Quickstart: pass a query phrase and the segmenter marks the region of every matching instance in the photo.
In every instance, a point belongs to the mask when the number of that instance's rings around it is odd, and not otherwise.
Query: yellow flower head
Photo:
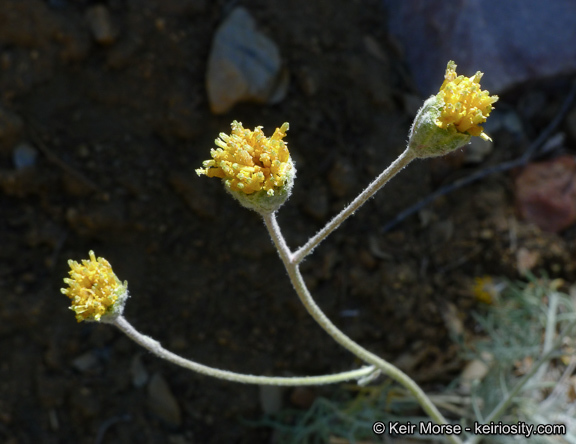
[[[444,129],[454,128],[458,132],[480,137],[485,140],[491,140],[484,132],[480,124],[484,123],[492,110],[492,104],[498,100],[498,95],[490,96],[488,91],[482,91],[479,83],[484,73],[478,72],[470,78],[456,75],[456,65],[453,61],[449,61],[447,67],[444,81],[436,97],[444,103],[441,107],[441,113],[436,122],[437,126]]]
[[[493,301],[494,288],[494,284],[491,277],[487,276],[482,277],[476,277],[474,280],[473,293],[477,301],[479,301],[490,305]]]
[[[219,148],[211,150],[212,160],[203,161],[203,167],[196,170],[197,175],[205,175],[224,179],[225,185],[232,191],[238,191],[248,195],[263,190],[270,196],[274,195],[276,189],[283,187],[288,180],[293,168],[286,142],[282,141],[289,127],[288,123],[284,123],[281,128],[277,128],[271,138],[265,137],[262,131],[262,127],[256,127],[254,131],[244,129],[241,123],[235,121],[231,123],[232,131],[230,135],[222,133],[214,142]]]
[[[71,269],[69,272],[70,278],[65,278],[64,282],[68,284],[68,288],[62,288],[61,292],[72,300],[71,310],[75,311],[77,321],[100,321],[102,317],[111,316],[115,317],[122,312],[125,301],[128,297],[127,282],[122,283],[117,277],[108,261],[103,258],[96,259],[94,252],[90,250],[89,254],[90,260],[82,260],[82,264],[72,260],[67,261]]]
[[[500,300],[502,292],[507,286],[506,282],[495,280],[489,276],[484,276],[474,278],[474,284],[472,290],[473,295],[477,301],[487,304],[492,304],[496,303]]]

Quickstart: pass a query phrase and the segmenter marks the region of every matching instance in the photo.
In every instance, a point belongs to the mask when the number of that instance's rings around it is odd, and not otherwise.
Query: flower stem
[[[351,339],[334,325],[315,302],[307,288],[299,269],[299,265],[287,246],[276,220],[275,213],[262,214],[266,226],[278,250],[293,285],[301,301],[310,315],[334,340],[359,358],[375,367],[407,389],[415,398],[424,411],[438,424],[447,424],[447,421],[420,387],[409,376],[393,365],[364,348]],[[461,440],[457,436],[449,435],[448,440],[454,444],[461,444]]]
[[[386,169],[360,194],[346,207],[304,245],[295,252],[292,259],[295,263],[299,263],[323,240],[337,228],[339,227],[341,223],[349,217],[391,179],[416,157],[412,150],[407,149]]]
[[[110,322],[118,328],[135,342],[149,351],[153,354],[174,364],[199,373],[217,378],[235,382],[252,384],[284,386],[299,386],[329,384],[364,378],[373,373],[375,369],[371,366],[367,366],[356,370],[327,375],[296,377],[273,377],[244,374],[214,368],[186,359],[163,348],[159,342],[139,332],[122,316],[119,316]]]

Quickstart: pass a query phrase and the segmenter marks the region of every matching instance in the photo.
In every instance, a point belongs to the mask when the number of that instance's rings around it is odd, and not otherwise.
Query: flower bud
[[[482,91],[479,82],[483,75],[480,71],[470,78],[456,75],[456,63],[449,61],[447,68],[444,82],[438,94],[429,98],[418,112],[411,129],[409,142],[408,146],[417,157],[423,158],[444,155],[469,143],[472,136],[478,136],[485,140],[492,141],[483,131],[481,124],[485,122],[493,108],[492,104],[498,100],[498,96],[490,96],[488,91]]]
[[[122,283],[117,277],[108,261],[103,258],[96,259],[94,252],[90,250],[89,254],[90,260],[82,260],[82,264],[72,260],[67,261],[71,269],[69,272],[70,278],[65,278],[64,282],[68,284],[68,288],[62,288],[61,292],[69,297],[73,301],[70,309],[74,311],[78,322],[87,321],[97,321],[110,322],[122,314],[125,303],[128,297],[127,282]]]
[[[262,127],[256,127],[254,131],[244,129],[241,123],[234,121],[232,125],[232,131],[230,135],[221,133],[215,143],[219,148],[211,150],[212,159],[203,162],[203,167],[196,170],[197,175],[204,175],[223,179],[226,190],[244,206],[260,213],[270,213],[275,211],[290,197],[295,175],[295,167],[290,157],[287,145],[283,140],[289,127],[288,123],[284,123],[281,127],[276,129],[272,137],[268,138],[263,135]]]

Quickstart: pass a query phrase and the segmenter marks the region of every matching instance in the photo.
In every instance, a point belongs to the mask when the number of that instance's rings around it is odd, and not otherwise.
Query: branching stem
[[[361,206],[369,199],[391,179],[416,157],[412,150],[407,149],[387,168],[361,193],[346,207],[304,245],[295,252],[292,259],[297,265],[315,248],[325,239]]]
[[[289,386],[320,385],[360,379],[364,378],[374,372],[374,368],[370,366],[363,367],[359,369],[335,374],[316,376],[294,377],[274,377],[243,374],[211,367],[186,359],[163,348],[159,342],[139,332],[123,317],[119,316],[112,323],[131,339],[141,346],[160,358],[187,369],[209,376],[230,381],[242,383],[264,385]]]
[[[359,358],[375,367],[407,389],[415,398],[424,411],[438,424],[447,424],[448,422],[416,382],[398,368],[364,348],[351,339],[334,325],[316,303],[309,292],[301,274],[296,259],[287,246],[276,220],[275,213],[262,214],[266,226],[278,250],[293,285],[301,301],[310,315],[335,341]],[[461,444],[461,440],[456,436],[449,435],[448,440],[454,444]]]

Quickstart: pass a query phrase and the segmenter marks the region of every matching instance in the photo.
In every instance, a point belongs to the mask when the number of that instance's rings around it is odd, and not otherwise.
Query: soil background
[[[150,356],[112,327],[93,323],[77,324],[60,289],[68,272],[67,259],[85,259],[89,250],[109,260],[120,279],[128,281],[131,295],[124,314],[135,327],[175,352],[205,364],[245,373],[279,375],[313,375],[347,370],[361,365],[314,324],[298,301],[261,220],[229,197],[218,180],[197,177],[194,171],[207,158],[214,139],[236,119],[251,128],[261,124],[268,135],[285,121],[291,123],[287,141],[298,170],[293,196],[277,215],[290,247],[300,246],[360,191],[403,150],[412,117],[421,102],[404,67],[401,48],[386,33],[386,13],[378,1],[289,0],[241,2],[255,18],[260,29],[277,44],[291,78],[287,97],[276,105],[240,104],[225,116],[212,116],[206,96],[206,65],[214,32],[235,2],[198,0],[111,0],[104,2],[117,33],[108,45],[96,44],[85,15],[95,2],[84,0],[0,0],[0,443],[239,443],[270,442],[271,430],[247,427],[240,419],[258,419],[262,414],[259,388],[202,377]],[[513,175],[496,175],[443,197],[387,233],[381,228],[397,214],[441,185],[473,172],[461,152],[442,160],[413,162],[315,251],[301,267],[311,290],[329,317],[351,337],[379,355],[398,363],[429,390],[444,386],[458,375],[463,363],[450,336],[456,321],[465,336],[478,333],[469,313],[480,308],[473,291],[474,277],[495,274],[517,279],[521,248],[533,254],[531,268],[573,281],[576,231],[572,228],[560,235],[545,233],[518,218],[514,208]],[[498,109],[517,111],[523,127],[515,132],[503,128],[492,135],[495,148],[484,162],[489,164],[518,157],[555,114],[568,86],[566,79],[554,79],[503,94]],[[29,167],[16,168],[12,157],[21,143],[33,147],[38,156]],[[306,397],[291,390],[282,392],[285,406],[306,407]],[[307,392],[311,397],[336,388]],[[543,106],[527,108],[537,98]]]

